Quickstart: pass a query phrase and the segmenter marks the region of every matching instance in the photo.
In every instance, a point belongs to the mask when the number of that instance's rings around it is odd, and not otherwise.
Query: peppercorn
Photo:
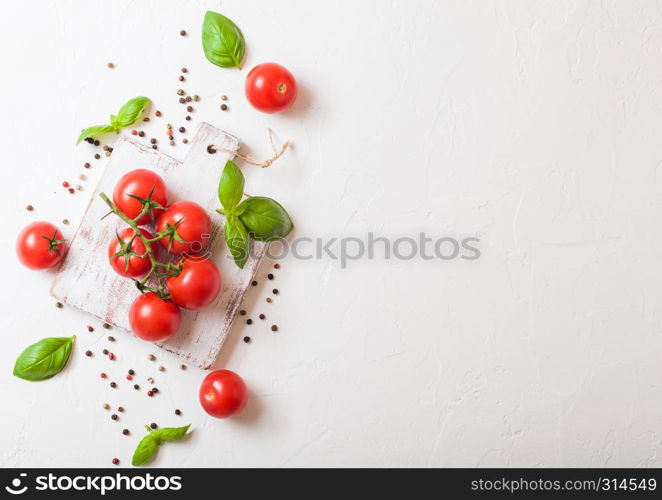
[[[184,133],[186,129],[183,127],[179,127],[179,129],[178,129],[180,133]]]
[[[156,138],[151,138],[150,141],[151,144],[156,144],[157,140]]]
[[[185,102],[190,102],[192,101],[192,97],[191,96],[187,96],[185,100],[187,101]]]
[[[104,321],[103,325],[102,325],[104,329],[110,329],[111,325],[109,323],[105,322]]]
[[[185,79],[183,75],[180,75],[178,78],[180,82],[183,82]]]
[[[115,67],[113,63],[112,62],[108,62],[107,65],[108,68],[113,69]]]
[[[111,388],[116,388],[117,386],[116,382],[111,382],[110,385]]]
[[[187,368],[188,367],[184,364],[181,364],[180,367],[181,370],[186,370]]]
[[[165,371],[165,367],[164,366],[160,366],[159,365],[158,370],[162,372]]]
[[[153,144],[152,147],[152,149],[157,150],[158,148],[159,147],[155,144]]]
[[[89,169],[91,166],[91,164],[87,162],[85,163],[84,164],[84,168]]]
[[[253,286],[257,286],[258,282],[254,280],[255,281],[252,281],[251,285]]]
[[[269,297],[267,297],[266,300],[267,303],[272,303],[272,299]]]
[[[31,211],[35,210],[33,209],[35,208],[31,205],[27,205],[26,208],[26,210]]]
[[[120,462],[118,458],[114,458],[113,457],[112,462],[114,465],[118,465]]]
[[[151,390],[147,392],[147,394],[150,398],[151,397],[153,396],[153,390],[152,392]]]
[[[251,325],[252,323],[252,318],[251,320],[250,318],[246,320],[246,324]]]
[[[246,343],[250,343],[251,339],[249,336],[245,336],[243,339],[244,342]]]
[[[161,111],[157,110],[155,113],[156,118],[157,117],[161,117],[162,115]]]
[[[153,387],[155,388],[152,388],[152,392],[155,394],[159,392],[159,389],[157,387]]]
[[[69,188],[68,191],[71,195],[72,194],[76,191],[72,188]]]
[[[115,342],[116,339],[112,336],[108,336],[108,340],[111,342]]]
[[[229,107],[225,104],[222,104],[220,107],[220,108],[222,111],[226,111],[228,108]]]
[[[179,416],[180,415],[182,414],[181,410],[179,409],[175,409],[174,413]]]
[[[92,351],[88,350],[85,353],[85,354],[87,357],[91,357],[93,355]]]
[[[267,276],[269,280],[273,280],[274,279],[274,275],[270,273]]]
[[[272,290],[273,294],[277,295],[279,292],[279,290],[278,289],[274,289]]]
[[[151,377],[150,377],[147,379],[148,383],[152,384],[154,383],[154,379]]]
[[[182,141],[184,144],[188,144],[188,140],[187,138],[183,138]]]
[[[189,106],[186,107],[187,112],[191,112],[193,111],[193,107],[189,105]]]
[[[276,269],[280,269],[280,267],[281,267],[279,263],[275,263],[277,264],[274,264],[274,268]]]
[[[176,95],[183,96],[185,93],[186,92],[182,89],[178,89],[176,93],[178,94]]]
[[[88,137],[85,139],[85,143],[86,142],[90,144],[94,144],[94,139],[90,137]]]
[[[194,102],[198,102],[200,98],[199,95],[195,94],[193,96],[193,100]]]
[[[134,129],[130,131],[132,135],[137,135],[138,131]],[[104,146],[104,150],[107,150],[107,146]]]
[[[118,411],[122,413],[124,412],[124,408],[121,406],[119,406],[118,409]]]
[[[148,354],[147,359],[151,361],[155,360],[156,358],[153,354],[149,353],[151,354]]]
[[[221,100],[226,101],[228,100],[228,97],[225,95],[221,95]]]
[[[175,146],[175,144],[176,144],[174,140],[170,140],[169,143],[170,146]]]
[[[181,97],[180,99],[179,97],[179,103],[184,104],[186,102],[185,98]]]
[[[119,418],[117,414],[112,414],[111,417],[112,420],[118,420],[118,418]]]
[[[62,308],[63,306],[64,305],[60,302],[56,302],[55,305],[56,308]]]
[[[100,141],[98,140],[94,140],[93,142],[94,146],[98,146],[100,145]]]
[[[135,371],[133,369],[129,369],[128,372],[129,375],[135,375]]]
[[[126,378],[127,380],[131,381],[133,378],[133,376],[131,375],[127,375]]]
[[[81,180],[87,180],[87,178],[85,174],[79,174],[78,178]]]
[[[262,321],[263,320],[267,317],[263,314],[260,314],[259,317]]]
[[[103,353],[104,355],[108,355],[109,353],[108,349],[103,349]]]
[[[129,435],[130,431],[127,429],[123,429],[122,432],[123,435]]]
[[[246,316],[246,311],[242,309],[241,311],[240,309],[240,315],[244,316],[245,314]]]
[[[102,406],[104,407],[102,408],[106,410],[110,409],[110,405],[107,403],[105,403]]]
[[[151,423],[150,426],[152,429],[156,429],[158,427],[156,423]]]
[[[69,220],[65,218],[62,220],[62,224],[67,225],[69,224]]]
[[[133,384],[135,385],[133,386],[135,390],[139,390],[140,388],[141,387],[137,384]]]
[[[271,331],[275,332],[279,330],[278,329],[277,324],[276,326],[275,324],[271,326]]]
[[[207,148],[207,152],[210,154],[214,154],[216,151],[216,150],[213,145],[209,145]]]
[[[188,33],[184,30],[181,30],[180,33],[181,36],[186,36],[187,34]]]
[[[94,330],[94,329],[92,325],[88,325],[87,328],[88,332],[93,332]]]
[[[148,117],[144,117],[143,120],[143,122],[149,122],[150,120],[150,118]]]
[[[145,132],[143,131],[139,131],[138,133],[139,137],[143,137],[145,136]]]
[[[186,121],[190,121],[191,119],[191,117],[187,115],[186,118],[185,116]]]

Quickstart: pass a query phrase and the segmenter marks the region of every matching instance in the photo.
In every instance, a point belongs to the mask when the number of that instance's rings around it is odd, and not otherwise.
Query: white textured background
[[[127,465],[144,423],[194,423],[190,441],[162,448],[158,466],[662,466],[662,12],[655,1],[304,2],[162,1],[17,1],[4,4],[0,18],[1,100],[0,134],[2,203],[0,314],[1,466],[108,466],[115,455]],[[107,343],[102,329],[87,334],[88,316],[72,309],[57,310],[48,292],[51,275],[23,270],[13,254],[18,229],[33,219],[72,220],[65,233],[71,236],[106,161],[94,161],[84,191],[71,197],[60,185],[64,179],[73,183],[93,151],[89,145],[73,146],[79,129],[103,120],[128,98],[141,94],[151,97],[166,117],[146,128],[163,140],[166,121],[192,129],[202,119],[239,136],[257,157],[268,154],[264,131],[268,125],[296,147],[268,171],[245,166],[249,190],[271,195],[289,208],[301,236],[417,235],[423,229],[431,235],[480,236],[483,256],[476,262],[361,261],[343,270],[337,261],[285,261],[273,284],[282,291],[273,304],[264,302],[272,283],[256,288],[245,303],[252,316],[267,313],[268,323],[236,324],[216,366],[238,370],[252,389],[251,403],[242,417],[222,422],[204,416],[195,399],[203,373],[193,368],[181,373],[176,358],[159,356],[168,371],[161,375],[145,358],[151,347],[115,330],[117,362],[83,356],[86,347],[99,352]],[[298,77],[302,94],[292,111],[280,116],[261,115],[247,105],[241,88],[248,69],[269,59],[283,63]],[[10,376],[14,359],[24,346],[43,336],[79,334],[74,359],[63,374],[45,383],[28,383]],[[246,35],[248,50],[243,71],[218,69],[204,59],[199,38],[202,16],[208,7],[234,19]],[[119,376],[129,368],[156,377],[161,395],[150,400],[124,382],[114,393],[97,376],[101,369]],[[175,92],[179,67],[191,70],[183,88],[203,96],[191,123],[185,124]],[[104,401],[128,408],[118,424],[100,407]],[[221,93],[230,96],[228,113],[218,110]],[[181,160],[186,147],[160,148]],[[119,434],[123,426],[135,431],[130,439]],[[277,335],[267,330],[273,321],[281,327]],[[240,341],[247,333],[254,338],[249,346]]]

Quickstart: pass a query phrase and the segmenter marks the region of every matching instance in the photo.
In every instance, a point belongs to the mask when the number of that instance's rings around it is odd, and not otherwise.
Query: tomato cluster
[[[181,309],[197,309],[207,306],[215,300],[221,288],[221,275],[215,264],[203,253],[208,245],[212,229],[211,218],[201,206],[191,201],[179,201],[170,204],[167,188],[162,178],[150,170],[138,169],[129,172],[122,177],[115,186],[112,202],[105,198],[112,211],[129,225],[118,232],[114,240],[109,243],[108,254],[111,267],[120,275],[134,279],[142,294],[135,299],[129,310],[129,319],[132,330],[141,339],[154,342],[162,342],[173,336],[177,331],[181,322]]]

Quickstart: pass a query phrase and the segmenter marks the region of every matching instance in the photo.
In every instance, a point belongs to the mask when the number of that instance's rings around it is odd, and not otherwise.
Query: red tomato
[[[16,250],[18,258],[23,265],[31,269],[38,270],[49,269],[55,267],[63,258],[67,250],[67,246],[62,234],[58,228],[49,222],[34,222],[25,227],[18,235],[16,243]]]
[[[284,67],[275,63],[265,63],[255,67],[248,73],[245,84],[245,93],[248,100],[254,108],[265,113],[274,113],[282,111],[290,107],[295,100],[297,95],[297,85],[294,76]]]
[[[168,206],[164,213],[158,219],[156,225],[157,232],[165,231],[170,227],[174,227],[177,234],[186,244],[168,236],[163,237],[160,242],[165,249],[178,255],[200,253],[207,245],[211,235],[212,226],[210,217],[200,205],[190,201],[179,201]]]
[[[132,255],[127,259],[125,255],[116,255],[122,251],[122,245],[120,239],[126,246],[133,236],[134,232],[132,228],[128,227],[119,232],[120,241],[116,238],[110,242],[108,249],[108,256],[112,267],[116,272],[122,276],[132,278],[140,278],[146,275],[150,270],[152,266],[149,258],[146,254],[146,247],[140,238],[136,236],[131,245],[131,251],[139,255]],[[154,236],[144,229],[139,230],[145,238],[151,239]],[[156,246],[153,242],[150,246],[153,253],[156,253]]]
[[[152,342],[161,342],[166,340],[173,336],[178,330],[181,320],[181,313],[179,308],[173,301],[161,299],[155,292],[148,292],[137,297],[132,304],[129,311],[129,319],[132,330],[138,337],[144,340]]]
[[[221,287],[221,275],[216,266],[211,260],[205,259],[184,259],[182,262],[182,270],[180,274],[175,277],[168,278],[167,283],[172,300],[181,307],[187,309],[198,309],[208,305],[217,297]]]
[[[242,411],[246,404],[248,399],[248,393],[246,384],[240,376],[229,370],[218,370],[208,374],[203,381],[200,387],[199,396],[200,402],[204,410],[210,415],[217,418],[226,418],[234,415]]]
[[[163,180],[160,176],[150,170],[142,169],[138,169],[126,173],[118,182],[115,187],[113,194],[113,200],[118,209],[129,218],[134,219],[139,215],[142,209],[142,202],[134,197],[145,199],[152,193],[151,200],[164,208],[167,204],[168,198],[167,189]],[[147,224],[153,222],[152,218],[148,212],[136,222],[140,225]],[[155,221],[164,210],[157,208],[153,208],[152,213]]]

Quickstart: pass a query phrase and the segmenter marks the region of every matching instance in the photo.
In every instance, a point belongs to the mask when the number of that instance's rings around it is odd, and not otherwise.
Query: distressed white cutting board
[[[117,275],[108,264],[107,249],[110,241],[116,239],[115,230],[127,226],[113,214],[101,220],[109,209],[98,194],[104,191],[111,199],[114,186],[121,176],[131,170],[142,168],[153,170],[163,177],[168,188],[170,202],[187,199],[195,202],[207,209],[214,225],[209,248],[222,276],[222,290],[213,304],[196,311],[182,310],[182,322],[177,335],[160,346],[185,360],[206,370],[213,364],[227,335],[245,293],[266,250],[266,243],[252,242],[250,256],[243,270],[239,269],[230,258],[222,236],[224,219],[214,209],[221,207],[217,197],[217,187],[223,167],[233,154],[218,151],[214,154],[208,153],[207,148],[211,143],[235,152],[239,146],[239,139],[203,122],[190,145],[190,149],[183,163],[140,143],[123,136],[119,138],[89,206],[71,242],[66,258],[56,274],[51,291],[58,300],[93,314],[108,323],[129,331],[128,310],[132,302],[139,293],[132,280]]]

